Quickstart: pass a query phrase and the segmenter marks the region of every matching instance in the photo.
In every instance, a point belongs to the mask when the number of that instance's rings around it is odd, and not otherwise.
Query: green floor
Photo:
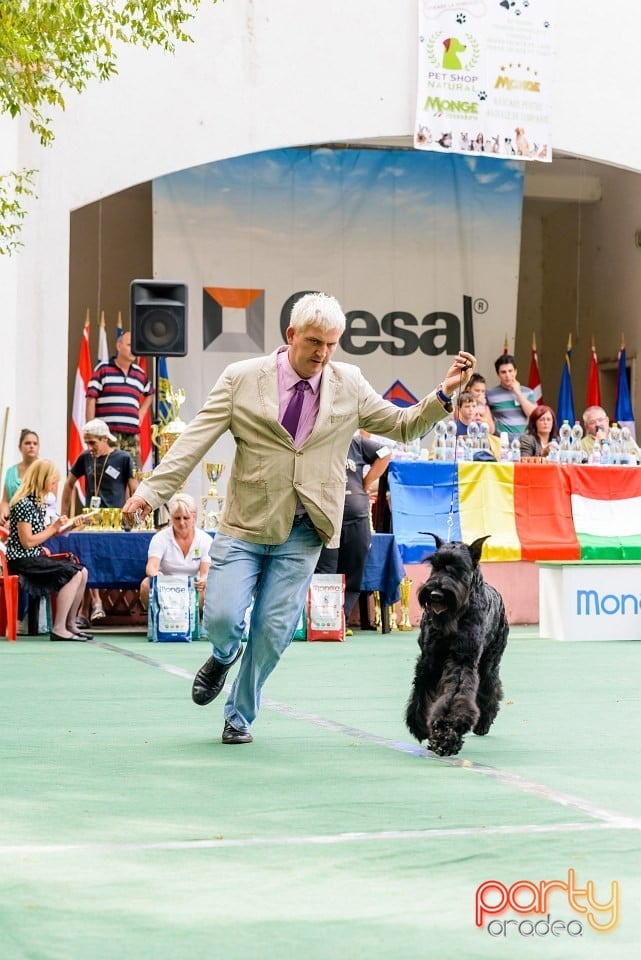
[[[444,761],[428,756],[410,737],[401,720],[417,652],[416,633],[358,634],[344,643],[294,643],[271,678],[251,746],[222,746],[222,699],[204,709],[194,706],[189,697],[192,674],[209,653],[206,644],[148,644],[143,636],[101,633],[94,644],[52,644],[45,638],[20,638],[15,645],[0,640],[2,735],[0,778],[0,960],[182,960],[187,958],[340,960],[530,958],[638,958],[641,947],[641,740],[640,643],[561,643],[539,638],[537,629],[515,628],[504,661],[505,703],[488,738],[468,737],[459,759]],[[488,879],[510,887],[518,882],[567,881],[571,868],[581,890],[591,881],[595,900],[606,903],[616,880],[621,896],[612,932],[597,933],[588,922],[580,893],[572,905],[563,889],[549,893],[549,923],[532,929],[541,916],[509,910],[475,927],[475,891]],[[596,922],[606,922],[607,909],[595,910]]]

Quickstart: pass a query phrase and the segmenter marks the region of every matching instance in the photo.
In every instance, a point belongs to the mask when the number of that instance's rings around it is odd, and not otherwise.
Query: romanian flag
[[[490,535],[483,548],[483,561],[618,560],[641,559],[641,470],[628,467],[611,467],[546,464],[471,462],[448,463],[391,461],[388,472],[394,534],[404,563],[420,563],[434,551],[433,532],[445,541],[462,540],[468,543],[479,537]]]

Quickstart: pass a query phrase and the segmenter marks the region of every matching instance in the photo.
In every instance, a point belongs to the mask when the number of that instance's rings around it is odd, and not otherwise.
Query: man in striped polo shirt
[[[107,423],[111,433],[115,435],[120,448],[131,454],[136,469],[140,469],[140,425],[153,397],[153,388],[142,368],[134,362],[134,357],[131,351],[131,333],[125,332],[116,340],[116,354],[108,361],[98,363],[89,382],[86,394],[86,420],[100,419]]]
[[[517,370],[514,357],[508,354],[502,354],[495,362],[495,367],[500,383],[487,391],[486,398],[496,425],[496,433],[521,434],[525,432],[529,416],[536,406],[536,399],[534,393],[529,388],[521,386],[517,378]]]

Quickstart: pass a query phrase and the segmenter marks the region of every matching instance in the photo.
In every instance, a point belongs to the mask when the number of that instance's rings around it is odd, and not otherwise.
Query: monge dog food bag
[[[345,622],[343,606],[344,602],[344,586],[345,578],[343,574],[315,574],[312,578],[307,599],[307,640],[343,641],[345,637]]]
[[[194,577],[185,575],[168,575],[151,578],[148,620],[148,639],[154,642],[177,641],[190,643],[193,637],[198,638],[198,603]]]

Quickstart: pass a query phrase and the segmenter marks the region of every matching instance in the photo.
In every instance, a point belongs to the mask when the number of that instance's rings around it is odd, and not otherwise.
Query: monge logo
[[[618,615],[622,616],[639,615],[641,608],[641,600],[637,595],[628,593],[616,594],[612,593],[602,594],[595,589],[576,589],[576,610],[577,616],[588,616],[597,615],[614,616]]]
[[[619,884],[615,880],[611,884],[609,899],[602,901],[598,899],[594,882],[589,879],[583,889],[578,886],[575,870],[570,867],[566,880],[549,880],[536,883],[526,880],[520,880],[508,886],[497,880],[488,880],[478,886],[475,896],[475,922],[477,927],[483,927],[487,923],[487,931],[490,936],[504,938],[510,935],[530,937],[563,936],[578,937],[584,935],[584,921],[598,933],[609,933],[617,926],[619,919]],[[553,898],[556,906],[561,898],[578,916],[570,919],[551,919],[550,902]],[[507,911],[511,911],[521,916],[530,916],[530,919],[497,919]]]

